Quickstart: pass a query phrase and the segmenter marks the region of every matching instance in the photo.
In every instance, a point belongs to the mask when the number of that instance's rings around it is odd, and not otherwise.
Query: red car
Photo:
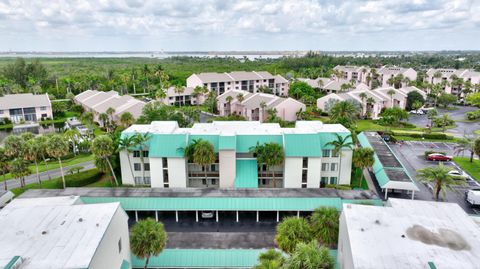
[[[427,160],[432,161],[451,161],[452,159],[452,157],[451,156],[447,156],[443,154],[438,153],[434,153],[427,156]]]

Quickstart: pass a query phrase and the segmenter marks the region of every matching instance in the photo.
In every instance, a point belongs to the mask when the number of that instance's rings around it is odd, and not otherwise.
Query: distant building
[[[346,148],[340,153],[335,152],[329,143],[336,139],[336,134],[346,138],[351,132],[340,124],[324,124],[319,121],[297,121],[294,128],[282,128],[277,123],[261,123],[257,121],[219,121],[211,123],[196,123],[190,128],[179,128],[177,122],[165,121],[161,122],[153,122],[149,125],[133,125],[122,132],[122,137],[142,133],[150,133],[150,140],[145,148],[130,152],[124,151],[120,152],[122,180],[123,184],[146,185],[155,188],[299,188],[322,188],[329,184],[350,184],[352,153],[352,149]],[[207,140],[213,145],[217,160],[206,168],[187,160],[182,150],[196,139]],[[250,151],[253,146],[268,142],[277,143],[285,150],[285,159],[283,164],[269,169],[263,164],[257,164],[257,160]],[[140,159],[141,153],[145,158],[143,167]]]
[[[106,92],[94,90],[87,90],[75,96],[74,101],[83,107],[85,111],[93,112],[94,116],[94,120],[100,124],[102,124],[99,120],[98,116],[103,113],[105,113],[110,108],[114,108],[113,120],[118,123],[122,114],[129,111],[136,120],[141,115],[143,108],[146,103],[131,96],[127,95],[120,96],[117,91],[110,91]]]
[[[362,107],[363,113],[368,113],[371,118],[375,119],[379,118],[379,115],[384,108],[400,107],[400,108],[405,109],[407,100],[408,93],[412,91],[416,91],[426,98],[426,93],[418,88],[412,86],[398,89],[391,87],[378,88],[374,90],[356,90],[340,93],[332,93],[317,99],[317,107],[322,110],[328,112],[334,103],[340,101],[350,100],[357,103]],[[361,97],[362,93],[366,94],[366,98],[362,99]],[[375,102],[366,102],[370,97]],[[387,93],[391,91],[395,92],[391,96]]]
[[[381,83],[381,87],[386,87],[393,86],[388,83],[390,78],[393,78],[400,75],[404,78],[401,82],[401,87],[407,87],[408,85],[408,81],[415,81],[417,77],[417,73],[414,69],[410,68],[405,68],[394,66],[385,66],[377,70],[377,74],[379,74],[379,79]]]
[[[15,199],[0,211],[0,263],[0,268],[43,269],[55,268],[60,269],[83,268],[94,269],[117,268],[131,268],[131,258],[128,227],[128,216],[118,202],[114,203],[94,204],[83,204],[78,196],[65,196],[61,197]]]
[[[38,95],[34,95],[30,93],[26,93],[24,94],[11,94],[0,97],[0,121],[2,118],[6,118],[15,123],[24,122],[35,122],[39,121],[43,119],[53,119],[53,115],[51,103],[49,98],[47,94]]]
[[[194,97],[194,88],[190,87],[182,87],[178,88],[174,87],[170,87],[165,90],[166,97],[159,101],[165,104],[172,106],[176,106],[195,105],[204,103],[205,98],[204,94],[200,94],[196,97]]]
[[[417,73],[414,69],[410,68],[406,68],[394,66],[384,66],[377,69],[374,73],[372,68],[367,67],[363,66],[336,66],[333,70],[341,73],[340,77],[337,77],[335,74],[331,76],[338,80],[344,80],[349,82],[362,83],[372,87],[371,81],[376,78],[380,83],[379,87],[389,87],[389,79],[400,75],[403,76],[403,80],[401,82],[401,87],[405,87],[408,86],[407,81],[414,81],[417,77]]]
[[[346,269],[389,268],[399,269],[422,268],[428,269],[439,268],[478,268],[478,262],[480,258],[480,230],[479,224],[474,217],[469,216],[458,204],[427,201],[420,201],[390,198],[385,207],[381,207],[357,204],[344,204],[340,219],[339,237],[337,259],[340,268]]]
[[[288,96],[289,81],[279,75],[273,75],[268,72],[262,71],[254,72],[236,71],[238,72],[222,73],[205,73],[193,74],[187,78],[187,87],[195,88],[196,86],[205,87],[210,91],[213,91],[220,95],[229,90],[243,90],[252,93],[257,93],[259,89],[264,87],[269,89],[274,95],[281,96]]]
[[[369,67],[361,66],[342,66],[338,65],[333,68],[333,70],[338,72],[341,74],[339,78],[334,74],[335,75],[331,76],[337,80],[342,80],[350,82],[361,83],[367,83],[367,79],[366,78],[370,72],[370,68]]]
[[[463,96],[462,94],[465,89],[465,85],[452,85],[453,78],[458,77],[456,78],[461,79],[465,82],[469,82],[473,86],[480,83],[480,72],[475,71],[470,69],[429,69],[426,74],[428,83],[435,84],[445,83],[443,88],[446,93],[453,94],[459,96]]]
[[[365,90],[370,88],[363,82],[355,81],[355,83],[344,79],[330,78],[319,78],[315,79],[301,78],[297,79],[306,83],[310,86],[322,92],[327,94],[344,92],[352,90]],[[350,88],[343,88],[343,85],[350,85]]]
[[[301,110],[306,112],[306,107],[303,103],[292,98],[285,98],[270,94],[260,93],[252,93],[240,90],[230,90],[217,97],[217,105],[220,116],[239,115],[244,117],[251,121],[259,121],[263,122],[267,117],[268,111],[272,109],[276,111],[276,115],[284,121],[293,121],[297,120],[297,112]],[[243,99],[241,103],[236,96],[242,95]],[[229,96],[232,100],[229,102]]]

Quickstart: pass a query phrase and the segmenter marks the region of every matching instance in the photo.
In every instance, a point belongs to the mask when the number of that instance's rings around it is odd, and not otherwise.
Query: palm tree
[[[175,86],[174,88],[174,92],[178,95],[179,95],[184,92],[185,89],[183,87],[179,86]],[[179,105],[182,106],[182,102],[179,102]],[[183,103],[185,104],[184,101]]]
[[[104,113],[100,113],[98,116],[99,121],[103,124],[101,125],[105,127],[108,129],[108,124],[109,118],[108,114]]]
[[[267,106],[266,102],[262,101],[260,104],[260,108],[262,109],[262,116],[261,121],[263,122],[265,119],[265,109]]]
[[[457,141],[457,144],[454,148],[454,154],[459,155],[460,153],[464,153],[465,151],[469,151],[470,153],[470,161],[472,164],[475,151],[474,153],[475,142],[476,138],[473,136],[469,136],[465,135],[465,136]]]
[[[196,105],[198,106],[200,103],[200,97],[205,93],[205,89],[203,87],[197,86],[193,89],[192,95],[196,100]]]
[[[437,202],[439,199],[439,194],[441,190],[442,192],[444,201],[446,197],[445,189],[449,189],[453,190],[451,186],[461,184],[460,180],[457,182],[449,173],[451,169],[446,167],[441,163],[437,166],[433,167],[428,167],[423,169],[417,170],[420,181],[428,183],[429,182],[434,182],[435,185],[434,190],[434,198]]]
[[[276,183],[274,167],[278,166],[283,164],[285,158],[285,154],[282,146],[273,142],[268,143],[260,144],[258,142],[256,146],[250,148],[250,152],[256,157],[259,165],[266,164],[267,170],[271,170],[272,173],[273,187],[276,188]]]
[[[335,247],[337,243],[338,239],[339,227],[339,213],[336,208],[332,207],[321,207],[316,209],[315,209],[310,218],[310,224],[313,233],[316,239],[323,245],[331,247]]]
[[[96,137],[92,142],[91,146],[91,150],[94,155],[101,160],[104,160],[107,164],[109,168],[116,185],[118,186],[118,182],[114,171],[110,161],[109,159],[113,154],[115,150],[114,147],[113,141],[109,136],[105,135],[103,135]]]
[[[241,104],[244,100],[244,95],[240,93],[236,96],[236,98],[239,104]]]
[[[310,226],[306,219],[302,218],[292,217],[286,217],[278,225],[276,230],[275,241],[279,248],[285,252],[290,254],[294,251],[297,244],[303,242],[303,243],[310,242],[313,238],[313,234]]]
[[[363,171],[365,168],[369,168],[373,166],[374,162],[374,151],[370,148],[355,148],[353,152],[352,163],[353,163],[355,167],[359,168]],[[363,172],[359,182],[359,186],[360,188],[364,177],[363,176]]]
[[[66,184],[64,176],[63,168],[61,160],[61,156],[62,157],[69,153],[69,148],[68,144],[61,135],[56,134],[51,136],[48,139],[48,143],[46,148],[47,154],[59,160],[58,161],[60,166],[63,188],[66,188]]]
[[[332,123],[340,123],[344,125],[348,128],[354,124],[357,118],[359,108],[352,102],[346,101],[341,101],[336,103],[332,106],[332,107],[329,112]]]
[[[208,186],[207,180],[208,176],[208,166],[215,162],[216,158],[214,147],[209,141],[201,139],[194,139],[191,144],[186,147],[184,151],[184,155],[192,161],[198,165],[202,166],[204,170],[205,176],[205,180]]]
[[[120,117],[120,121],[123,127],[126,128],[133,124],[135,120],[133,116],[129,111],[122,113]]]
[[[428,110],[427,115],[427,117],[430,121],[429,130],[430,128],[430,131],[433,126],[433,120],[437,117],[438,113],[439,112],[435,109],[430,109],[432,110]]]
[[[133,137],[133,142],[135,146],[140,148],[140,156],[141,166],[142,176],[142,180],[145,181],[145,159],[144,152],[146,151],[148,142],[149,142],[151,135],[148,133],[136,133]]]
[[[363,92],[359,94],[359,96],[362,102],[362,106],[365,106],[364,102],[366,98],[368,98],[367,94],[364,92]],[[364,107],[362,107],[362,116],[364,116],[364,114],[366,112],[366,108],[365,107],[365,112],[364,112]]]
[[[156,256],[160,254],[166,246],[167,239],[167,235],[165,231],[164,226],[161,222],[158,222],[151,218],[147,218],[136,223],[132,228],[130,234],[130,245],[132,253],[136,256],[141,259],[145,259],[145,264],[144,269],[148,268],[149,260],[151,256]]]
[[[369,99],[368,97],[366,101],[367,107],[367,114],[370,114],[371,112],[371,106],[375,104],[376,103],[374,98],[373,97],[369,97]]]
[[[5,149],[1,147],[0,148],[0,171],[3,177],[4,185],[4,189],[7,190],[7,185],[6,174],[9,172],[10,168],[9,159],[7,155],[5,153]]]
[[[446,128],[451,121],[452,121],[450,117],[449,113],[445,113],[445,115],[444,113],[440,119],[440,121],[442,128],[443,132],[445,132]]]
[[[312,241],[307,243],[301,242],[296,246],[294,251],[291,255],[287,260],[283,268],[288,269],[331,269],[335,268],[335,262],[334,258],[330,254],[329,249],[323,246],[319,246],[316,241]]]
[[[81,136],[79,131],[75,128],[73,129],[69,129],[64,132],[64,136],[67,140],[68,142],[72,144],[72,150],[74,154],[75,156],[77,152],[76,147],[77,149],[77,143],[79,142],[80,136]]]
[[[127,158],[129,165],[129,170],[131,171],[132,179],[134,179],[135,178],[133,170],[131,161],[130,156],[133,151],[133,149],[135,146],[135,140],[134,136],[127,135],[120,137],[119,143],[118,152],[126,151]]]
[[[39,173],[38,163],[38,159],[40,159],[41,155],[41,149],[42,145],[35,139],[31,139],[25,142],[25,152],[24,159],[27,161],[33,161],[35,165],[36,171],[37,180],[40,185],[41,185],[41,181]]]
[[[40,155],[44,163],[46,170],[45,168],[49,181],[51,178],[50,173],[48,167],[48,163],[46,160],[48,155],[47,153],[48,137],[44,135],[40,135],[35,138],[40,146],[39,148],[40,150]]]
[[[110,107],[106,110],[106,114],[110,117],[110,122],[113,123],[114,121],[113,116],[115,112],[115,109],[111,107]]]
[[[31,172],[28,167],[27,163],[21,158],[15,158],[11,163],[11,173],[13,177],[19,179],[20,183],[20,186],[23,187],[26,185],[25,182],[25,177],[31,174]]]
[[[260,254],[258,258],[259,264],[256,265],[252,268],[257,269],[276,269],[281,268],[281,267],[285,261],[285,257],[283,256],[281,252],[274,249],[269,249],[265,252],[261,253]]]
[[[344,148],[351,149],[352,149],[353,145],[353,142],[351,142],[351,135],[348,135],[343,137],[337,133],[335,133],[336,139],[327,143],[326,142],[326,146],[332,146],[333,148],[333,152],[339,156],[339,180],[340,178],[340,174],[342,162],[342,157],[343,153],[342,152]]]
[[[395,90],[391,89],[387,91],[387,93],[390,97],[390,103],[391,107],[394,107],[393,100],[393,95],[396,93]]]
[[[155,96],[157,100],[163,101],[164,99],[164,97],[165,99],[167,95],[165,90],[160,88],[161,89],[159,89],[155,92]]]
[[[22,156],[24,151],[24,143],[25,141],[19,136],[13,135],[9,135],[3,140],[5,151],[5,155],[11,159]]]
[[[229,96],[226,97],[226,99],[228,106],[229,111],[228,115],[231,115],[231,109],[232,111],[231,106],[231,102],[233,101],[233,97],[229,95]]]

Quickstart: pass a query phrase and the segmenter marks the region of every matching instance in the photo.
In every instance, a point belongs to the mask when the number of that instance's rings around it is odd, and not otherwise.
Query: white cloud
[[[373,40],[380,36],[384,39],[394,38],[396,33],[402,33],[413,40],[427,32],[435,38],[444,39],[445,33],[468,34],[465,38],[471,40],[472,32],[478,36],[480,24],[479,13],[480,5],[478,0],[347,0],[343,1],[329,0],[258,0],[254,1],[216,0],[162,0],[158,1],[124,0],[48,0],[40,1],[18,0],[0,0],[0,34],[6,42],[0,42],[0,50],[14,49],[51,50],[62,49],[61,44],[52,46],[52,41],[60,39],[77,44],[77,50],[87,50],[91,47],[101,47],[105,50],[127,49],[136,50],[155,48],[152,44],[168,50],[185,49],[196,50],[197,46],[207,49],[255,49],[259,47],[266,49],[281,49],[280,44],[286,49],[303,49],[307,46],[312,49],[355,49],[361,44],[368,47],[368,40]],[[434,48],[440,44],[418,44],[419,49],[430,47]],[[357,44],[352,44],[345,41],[350,39],[365,40]],[[133,42],[132,38],[142,37],[138,43]],[[23,39],[30,42],[18,44],[18,39]],[[319,42],[325,47],[311,47]],[[262,41],[255,43],[247,42],[253,39]],[[374,49],[380,49],[376,43]],[[462,42],[458,39],[456,45]],[[394,49],[388,47],[382,49]]]

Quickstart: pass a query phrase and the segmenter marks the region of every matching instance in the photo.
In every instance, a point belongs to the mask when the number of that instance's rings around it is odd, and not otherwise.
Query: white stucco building
[[[131,258],[127,220],[128,216],[118,203],[90,204],[83,204],[79,196],[62,196],[60,197],[36,198],[17,198],[0,211],[0,268],[39,269],[55,268],[60,269],[82,268],[95,269],[108,269],[131,268]]]
[[[23,94],[11,94],[5,95],[0,97],[0,121],[4,118],[8,119],[14,123],[27,122],[35,122],[39,121],[43,119],[53,119],[53,113],[51,103],[49,98],[47,94],[36,95],[29,93],[25,93]]]
[[[417,73],[414,69],[410,68],[406,68],[395,66],[383,66],[379,68],[374,70],[371,68],[363,66],[338,66],[334,67],[334,71],[340,72],[341,76],[336,78],[335,73],[332,77],[338,80],[344,80],[350,82],[363,83],[371,87],[371,82],[374,78],[379,81],[380,87],[384,87],[393,86],[388,83],[389,79],[400,75],[404,78],[400,85],[403,87],[409,86],[408,85],[407,81],[414,81],[417,77]]]
[[[196,86],[205,87],[210,91],[215,91],[218,96],[229,90],[243,90],[252,93],[256,93],[262,86],[270,89],[272,93],[278,96],[288,96],[289,83],[286,79],[279,75],[273,75],[268,72],[262,71],[254,71],[250,72],[240,71],[235,72],[225,73],[205,73],[193,74],[187,78],[187,87],[195,88]]]
[[[456,203],[448,203],[390,198],[385,207],[354,204],[344,204],[340,219],[340,224],[337,258],[340,269],[368,269],[372,268],[399,269],[422,268],[428,269],[459,268],[478,268],[478,262],[480,258],[480,229],[478,221],[470,216]]]
[[[145,185],[157,188],[178,188],[201,187],[230,188],[320,188],[330,184],[350,184],[352,150],[344,148],[341,153],[336,153],[328,143],[336,139],[336,135],[349,136],[351,132],[340,124],[324,124],[319,121],[297,121],[294,128],[282,128],[277,124],[250,121],[236,122],[226,122],[200,123],[194,124],[192,128],[179,128],[177,122],[153,122],[149,125],[134,125],[124,131],[121,136],[133,135],[137,133],[150,133],[150,140],[146,147],[133,149],[131,153],[124,151],[120,152],[122,178],[123,184]],[[256,159],[250,151],[258,143],[276,143],[284,147],[285,159],[282,165],[269,169],[263,164],[258,164]],[[207,140],[213,145],[217,160],[206,168],[187,160],[182,149],[199,139]],[[144,155],[145,165],[141,165],[140,153]]]
[[[269,109],[274,109],[278,117],[285,121],[293,121],[297,120],[297,112],[301,110],[306,112],[306,105],[301,102],[289,97],[286,98],[277,96],[272,94],[258,93],[251,93],[247,91],[239,90],[230,90],[217,97],[217,106],[220,116],[237,115],[242,116],[251,121],[260,121],[262,122],[267,118]],[[238,96],[242,96],[243,100],[239,101]]]
[[[460,86],[451,84],[454,78],[456,77],[463,80],[463,82],[469,82],[473,86],[480,83],[480,73],[470,69],[432,69],[427,70],[427,82],[433,84],[438,84],[445,83],[443,88],[446,93],[453,94],[459,96],[461,96],[464,85]],[[472,91],[475,89],[471,89]]]

